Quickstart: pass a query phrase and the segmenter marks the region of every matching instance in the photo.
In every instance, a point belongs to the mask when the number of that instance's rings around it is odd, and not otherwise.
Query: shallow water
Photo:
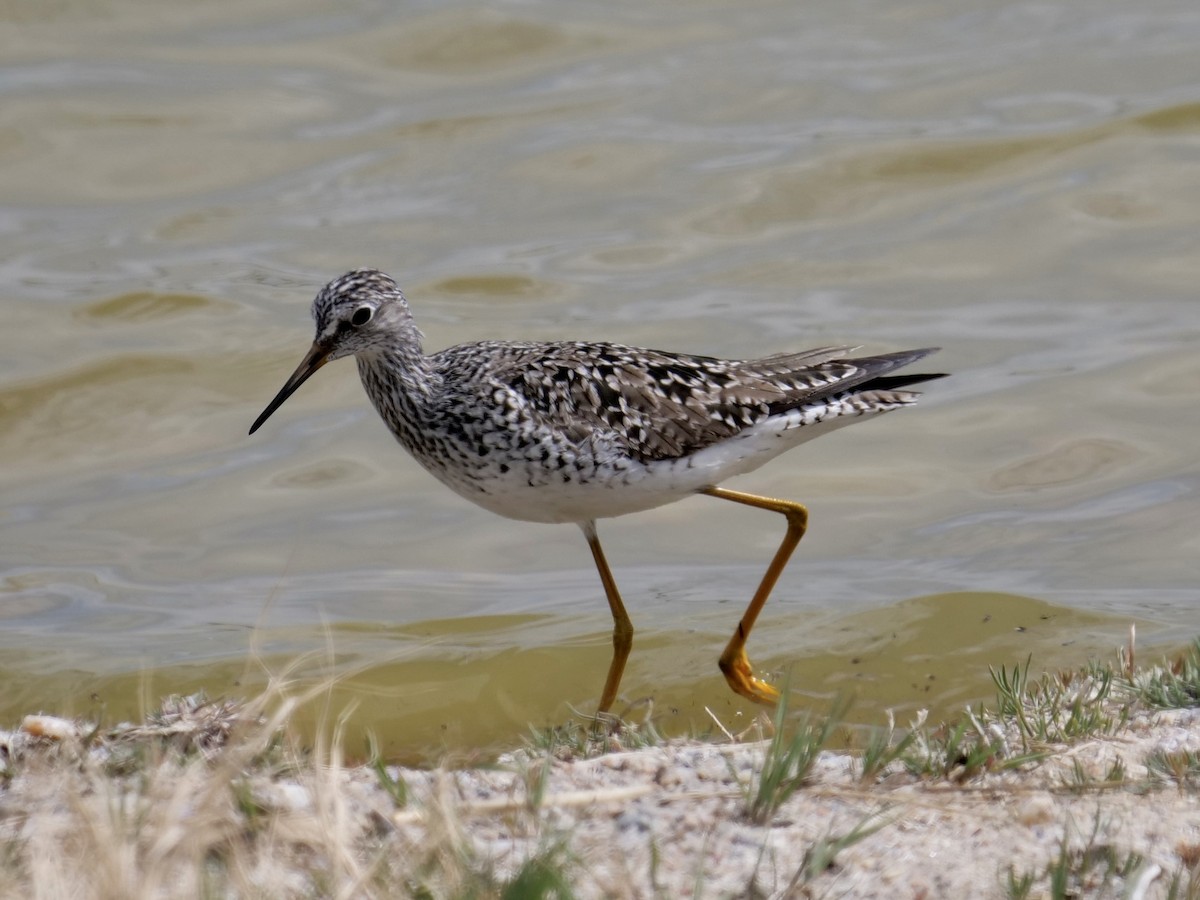
[[[942,345],[932,364],[954,376],[929,385],[922,405],[807,445],[734,486],[806,501],[813,524],[750,641],[751,658],[816,698],[853,686],[864,714],[950,705],[988,693],[986,667],[1025,659],[1054,668],[1121,645],[1134,621],[1145,653],[1198,633],[1198,302],[1200,92],[1192,76],[1200,17],[1190,4],[818,4],[593,5],[575,2],[472,6],[245,2],[192,6],[113,0],[102,4],[0,4],[6,45],[0,76],[0,287],[6,323],[0,334],[0,705],[3,721],[36,708],[127,716],[166,690],[250,691],[271,671],[346,675],[340,692],[396,755],[487,745],[595,702],[606,666],[610,620],[578,530],[501,521],[448,493],[404,455],[369,410],[348,361],[322,370],[251,439],[245,432],[312,340],[306,306],[321,283],[353,265],[378,265],[402,281],[431,347],[478,338],[595,338],[735,357],[842,342],[879,350]],[[729,723],[753,711],[726,691],[714,662],[781,533],[776,517],[701,498],[600,526],[638,632],[623,696],[652,699],[663,722],[708,727],[707,706]]]

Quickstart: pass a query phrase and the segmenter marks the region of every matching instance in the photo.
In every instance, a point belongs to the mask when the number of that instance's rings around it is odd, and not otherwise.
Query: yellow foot
[[[734,692],[757,703],[768,706],[775,706],[780,696],[779,690],[755,676],[748,658],[743,648],[726,648],[719,661],[719,666],[729,685]]]

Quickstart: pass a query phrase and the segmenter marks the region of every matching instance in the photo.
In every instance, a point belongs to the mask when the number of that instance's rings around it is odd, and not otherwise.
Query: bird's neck
[[[419,344],[413,343],[376,349],[368,353],[357,354],[356,360],[361,380],[369,397],[381,416],[398,437],[420,427],[430,414],[433,398],[440,385],[440,377],[436,373],[431,359],[424,355]]]

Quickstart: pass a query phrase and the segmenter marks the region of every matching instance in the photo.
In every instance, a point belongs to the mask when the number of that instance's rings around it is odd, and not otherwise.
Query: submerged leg
[[[613,643],[613,654],[605,684],[598,708],[599,713],[608,712],[614,702],[632,645],[633,627],[625,608],[600,544],[594,521],[588,521],[580,524],[596,564],[614,620]]]
[[[754,595],[719,660],[719,666],[731,688],[737,693],[751,700],[767,705],[774,705],[779,696],[778,690],[755,676],[745,650],[745,644],[757,618],[796,546],[805,533],[808,515],[805,507],[799,503],[714,487],[702,490],[707,495],[783,514],[787,521],[787,530]]]

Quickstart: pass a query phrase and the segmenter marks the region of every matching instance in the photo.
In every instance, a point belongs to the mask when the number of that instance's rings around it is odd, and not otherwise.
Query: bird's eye
[[[353,326],[360,327],[366,324],[372,318],[373,312],[371,307],[365,306],[357,309],[353,314],[350,321]]]

